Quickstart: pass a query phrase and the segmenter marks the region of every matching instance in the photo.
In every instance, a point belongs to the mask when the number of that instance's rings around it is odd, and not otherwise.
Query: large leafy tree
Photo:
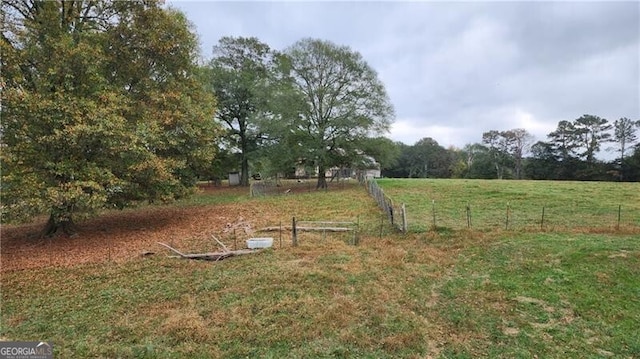
[[[209,65],[209,84],[218,101],[218,107],[215,118],[225,129],[226,146],[231,150],[239,151],[240,159],[241,185],[249,186],[249,162],[259,149],[261,140],[266,139],[265,132],[260,123],[272,118],[269,104],[269,97],[273,91],[277,63],[276,58],[276,52],[271,50],[269,46],[261,42],[257,38],[231,37],[222,37],[214,48],[214,56]]]
[[[462,150],[465,154],[467,166],[465,176],[465,178],[493,179],[498,178],[498,172],[496,171],[495,156],[495,152],[485,145],[475,143],[475,144],[465,146]]]
[[[453,154],[440,145],[433,139],[428,137],[420,140],[413,145],[409,151],[410,158],[409,171],[409,177],[414,178],[447,178],[451,176],[451,167],[453,163]]]
[[[59,228],[70,233],[75,218],[106,207],[123,207],[140,201],[170,200],[187,193],[195,182],[198,169],[211,161],[213,154],[212,141],[216,131],[209,119],[214,103],[195,76],[197,40],[189,30],[186,18],[178,12],[164,9],[155,2],[64,1],[2,1],[5,24],[2,34],[2,85],[2,220],[26,220],[42,213],[50,214],[45,234],[54,234]]]
[[[475,176],[477,172],[476,170],[478,162],[485,164],[486,163],[491,162],[486,159],[488,156],[488,148],[478,143],[465,145],[460,151],[459,157],[463,162],[464,166],[462,172],[461,170],[459,176],[466,178],[476,178]]]
[[[303,39],[294,44],[285,51],[287,57],[290,74],[296,89],[302,96],[304,102],[298,118],[291,118],[290,136],[295,137],[300,145],[295,148],[298,158],[318,168],[317,188],[327,187],[325,173],[330,167],[344,164],[346,159],[352,160],[356,156],[365,155],[363,141],[387,131],[393,117],[393,110],[383,84],[379,79],[376,72],[366,63],[360,54],[345,46],[339,46],[331,42],[313,39]]]
[[[548,134],[549,142],[554,150],[559,162],[559,170],[558,174],[560,179],[592,179],[601,178],[599,173],[605,171],[596,161],[596,155],[604,143],[610,141],[611,135],[609,131],[612,127],[607,120],[593,115],[584,115],[573,121],[568,121],[564,120],[559,122],[556,130]]]
[[[543,156],[546,161],[550,161],[555,158],[557,166],[557,172],[558,179],[575,179],[578,171],[581,166],[581,161],[579,157],[579,152],[581,144],[577,135],[577,130],[573,122],[564,120],[558,122],[556,130],[548,134],[549,142],[545,144],[544,148],[539,146],[537,153]]]
[[[397,153],[395,161],[393,161],[387,166],[382,166],[381,175],[385,177],[400,178],[408,178],[410,173],[411,161],[412,153],[412,147],[402,142],[394,142],[393,145],[396,149],[393,151]]]
[[[517,179],[523,179],[523,160],[530,148],[533,141],[533,136],[524,129],[520,128],[516,129],[508,130],[501,133],[507,144],[507,149],[509,154],[513,160],[514,176]]]
[[[539,141],[531,146],[531,157],[527,159],[525,166],[528,178],[539,180],[540,179],[560,179],[558,171],[560,164],[559,157],[554,147],[550,142]]]
[[[555,152],[558,154],[559,160],[566,162],[569,161],[577,155],[576,149],[581,145],[577,142],[576,131],[574,124],[570,121],[563,120],[558,123],[556,130],[551,132],[546,136],[549,138]]]
[[[638,138],[637,133],[637,127],[640,127],[640,121],[634,121],[628,118],[624,117],[615,121],[613,126],[614,132],[613,137],[614,141],[618,144],[618,152],[620,152],[620,163],[624,162],[625,155],[628,150],[636,142]]]
[[[638,164],[632,160],[628,161],[625,155],[631,149],[633,149],[633,145],[637,142],[638,137],[637,132],[637,128],[640,128],[640,121],[634,121],[624,117],[615,121],[613,125],[614,132],[613,135],[613,139],[618,145],[617,151],[620,153],[618,163],[620,170],[620,178],[626,180],[629,175],[633,175],[634,170],[636,173]],[[638,148],[636,144],[636,156]]]
[[[496,177],[499,179],[503,179],[506,173],[513,163],[513,157],[510,155],[509,150],[512,140],[510,137],[506,136],[504,132],[495,130],[484,132],[482,136],[482,141],[486,146],[492,159],[493,165],[496,172]]]
[[[623,172],[622,179],[626,181],[640,181],[640,145],[636,145],[631,155],[626,157],[625,157],[623,165]]]
[[[382,171],[389,169],[397,165],[401,154],[401,149],[398,143],[391,140],[385,137],[377,137],[366,140],[364,143],[363,151],[373,158]]]
[[[584,115],[574,121],[575,137],[583,150],[580,154],[586,161],[589,165],[595,163],[595,155],[600,149],[602,144],[609,141],[611,137],[611,133],[608,132],[612,127],[606,119],[591,115]]]
[[[510,129],[512,130],[500,131],[493,130],[483,133],[483,143],[486,145],[493,160],[493,165],[496,171],[497,178],[501,179],[507,174],[512,173],[516,179],[522,179],[523,173],[523,159],[530,146],[533,137],[524,129]]]

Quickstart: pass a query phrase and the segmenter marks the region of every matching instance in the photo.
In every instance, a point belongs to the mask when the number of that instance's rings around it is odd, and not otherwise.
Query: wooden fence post
[[[358,245],[359,244],[360,230],[360,217],[359,215],[357,216],[356,229],[354,233],[354,245]]]
[[[469,204],[467,204],[466,208],[467,226],[469,228],[471,228],[471,209]]]
[[[435,204],[435,200],[432,200],[432,207],[433,225],[433,230],[436,230],[437,226],[436,225],[436,217]]]
[[[508,230],[509,224],[510,207],[510,203],[508,201],[507,206],[506,213],[505,230]]]
[[[408,224],[407,225],[406,208],[404,202],[401,207],[402,213],[402,232],[405,233],[407,232]]]
[[[296,223],[296,219],[297,218],[293,217],[292,222],[292,244],[295,248],[297,245],[297,232]]]

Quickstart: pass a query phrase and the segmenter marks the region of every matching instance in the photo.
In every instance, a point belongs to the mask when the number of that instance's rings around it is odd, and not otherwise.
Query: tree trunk
[[[75,229],[75,225],[71,216],[67,219],[60,220],[56,220],[53,214],[51,214],[43,230],[43,236],[48,237],[52,237],[60,230],[68,236],[70,236],[76,233]]]
[[[319,165],[318,170],[318,180],[317,184],[316,189],[327,189],[326,172],[324,165]]]
[[[503,174],[501,170],[502,169],[500,165],[497,162],[495,163],[494,164],[496,170],[497,178],[498,179],[500,180],[503,179]]]
[[[241,121],[240,126],[240,136],[241,158],[241,163],[240,186],[247,187],[249,186],[249,166],[248,162],[249,140],[247,137],[246,130],[246,123]]]
[[[240,185],[246,187],[250,186],[249,185],[249,167],[248,160],[245,154],[243,153],[242,157],[241,168],[241,174]]]

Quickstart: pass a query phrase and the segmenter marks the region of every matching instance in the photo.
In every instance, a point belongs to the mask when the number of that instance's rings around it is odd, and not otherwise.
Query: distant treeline
[[[637,142],[640,123],[623,117],[611,123],[607,120],[594,115],[584,115],[573,121],[560,121],[556,130],[547,135],[547,141],[534,142],[533,136],[523,129],[516,129],[505,131],[490,131],[483,133],[482,142],[467,145],[463,148],[444,148],[431,138],[424,138],[411,146],[401,143],[394,143],[395,160],[382,168],[382,175],[386,177],[407,178],[455,178],[583,180],[618,181],[640,181],[640,146]],[[602,151],[615,153],[614,159],[609,161],[600,160],[595,156]]]

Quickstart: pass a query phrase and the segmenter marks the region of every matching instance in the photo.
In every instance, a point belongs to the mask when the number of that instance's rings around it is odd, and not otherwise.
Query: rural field
[[[507,229],[532,231],[543,230],[580,230],[589,232],[608,231],[615,229],[623,230],[628,227],[633,230],[640,226],[640,184],[628,182],[523,181],[499,181],[452,179],[405,179],[401,180],[389,179],[382,179],[377,181],[382,189],[397,203],[406,203],[409,231],[418,232],[433,229],[435,211],[435,227],[441,230],[469,228],[483,230]],[[467,220],[467,205],[469,209],[470,224]]]
[[[364,188],[354,183],[326,191],[250,197],[247,188],[203,188],[193,198],[165,206],[148,206],[133,210],[103,212],[102,216],[80,223],[77,236],[42,239],[37,236],[45,221],[21,226],[2,225],[1,242],[2,295],[0,337],[4,340],[53,341],[55,358],[481,358],[640,358],[640,336],[636,335],[640,316],[640,183],[450,180],[383,180],[378,183],[396,203],[406,203],[409,233],[396,233]],[[231,249],[242,248],[248,236],[273,236],[274,248],[214,262],[179,259],[156,242],[164,242],[187,253],[219,251],[213,235]],[[351,234],[299,232],[297,248],[292,246],[289,227],[294,216],[301,221],[354,221],[359,229],[357,246]],[[261,227],[284,226],[283,232],[260,232]],[[471,224],[466,220],[469,205]]]

